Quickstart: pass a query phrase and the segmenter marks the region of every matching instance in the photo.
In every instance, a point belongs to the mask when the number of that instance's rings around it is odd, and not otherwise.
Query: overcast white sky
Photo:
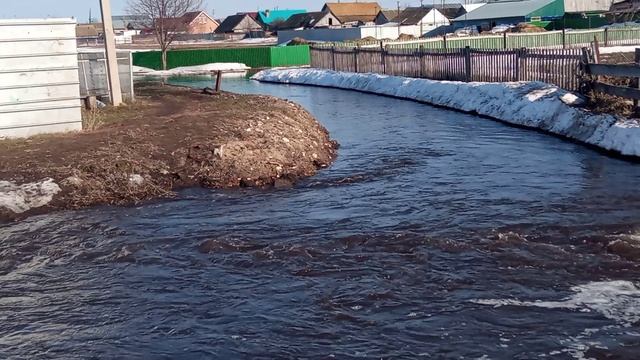
[[[93,17],[100,17],[99,0],[0,0],[0,18],[31,18],[54,17],[74,17],[82,21],[87,21],[89,14],[89,10],[92,9]],[[258,9],[265,9],[278,7],[282,9],[306,9],[310,11],[318,11],[327,0],[205,0],[205,9],[209,12],[215,9],[215,17],[223,17],[241,11],[254,11]],[[129,0],[112,0],[113,15],[124,14]],[[396,0],[378,0],[379,4],[386,8],[396,8]],[[415,6],[420,4],[420,0],[401,0],[400,5],[405,6],[409,5]],[[425,5],[431,4],[434,0],[424,0]],[[454,0],[446,0],[450,2]]]

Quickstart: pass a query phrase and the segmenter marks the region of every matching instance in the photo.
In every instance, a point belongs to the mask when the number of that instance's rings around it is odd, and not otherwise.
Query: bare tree
[[[179,33],[187,30],[185,25],[180,19],[185,13],[200,10],[204,0],[129,0],[129,13],[132,15],[138,15],[147,19],[147,26],[153,30],[162,52],[162,66],[165,71],[167,68],[167,52],[171,44]]]

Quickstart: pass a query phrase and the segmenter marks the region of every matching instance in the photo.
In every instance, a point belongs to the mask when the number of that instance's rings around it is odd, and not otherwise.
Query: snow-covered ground
[[[5,209],[17,214],[23,213],[31,209],[41,207],[46,205],[52,201],[54,195],[61,191],[60,187],[51,179],[46,179],[40,182],[18,185],[14,183],[5,181],[0,181],[0,209]]]
[[[636,48],[640,48],[640,46],[614,46],[612,47],[601,47],[599,50],[601,55],[602,54],[624,53],[634,53]]]
[[[247,72],[250,68],[244,64],[238,63],[212,63],[208,64],[194,66],[180,67],[164,71],[150,69],[145,67],[133,66],[133,72],[134,76],[151,76],[164,77],[182,75],[209,75],[215,71],[224,71],[223,77],[227,77],[236,76],[241,77],[245,76]]]
[[[471,83],[438,81],[373,74],[361,74],[314,69],[273,69],[260,72],[252,78],[258,81],[330,87],[360,91],[414,100],[467,112],[472,112],[516,125],[539,129],[625,155],[640,156],[640,122],[630,119],[621,119],[607,114],[594,114],[577,107],[581,101],[578,97],[553,85],[537,82],[497,83]]]

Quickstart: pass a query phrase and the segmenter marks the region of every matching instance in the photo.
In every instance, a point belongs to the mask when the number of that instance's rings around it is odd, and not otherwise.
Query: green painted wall
[[[555,0],[555,1],[527,15],[526,18],[529,19],[533,17],[550,18],[561,17],[565,14],[564,5],[564,0]]]
[[[598,28],[608,24],[609,20],[600,13],[587,13],[585,18],[580,14],[566,14],[564,21],[562,21],[565,27],[571,29],[581,29]]]
[[[173,50],[168,52],[167,61],[169,69],[185,66],[202,65],[210,63],[223,62],[228,62],[243,63],[250,67],[255,68],[283,66],[287,66],[310,65],[310,59],[309,46],[305,45],[298,46],[278,47],[242,48],[208,49],[182,50]],[[149,52],[138,52],[133,54],[133,65],[155,69],[157,70],[161,69],[161,54],[158,50]]]

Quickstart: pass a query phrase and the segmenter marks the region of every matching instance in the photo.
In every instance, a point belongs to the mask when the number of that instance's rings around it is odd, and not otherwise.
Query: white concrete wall
[[[361,39],[362,37],[360,28],[354,28],[321,29],[290,30],[282,31],[278,31],[278,43],[280,44],[285,43],[297,37],[312,41],[338,42],[340,41]]]
[[[24,20],[0,20],[0,137],[23,137],[37,134],[78,130],[82,130],[81,107],[79,87],[77,49],[75,35],[76,22],[72,19],[30,19]]]

